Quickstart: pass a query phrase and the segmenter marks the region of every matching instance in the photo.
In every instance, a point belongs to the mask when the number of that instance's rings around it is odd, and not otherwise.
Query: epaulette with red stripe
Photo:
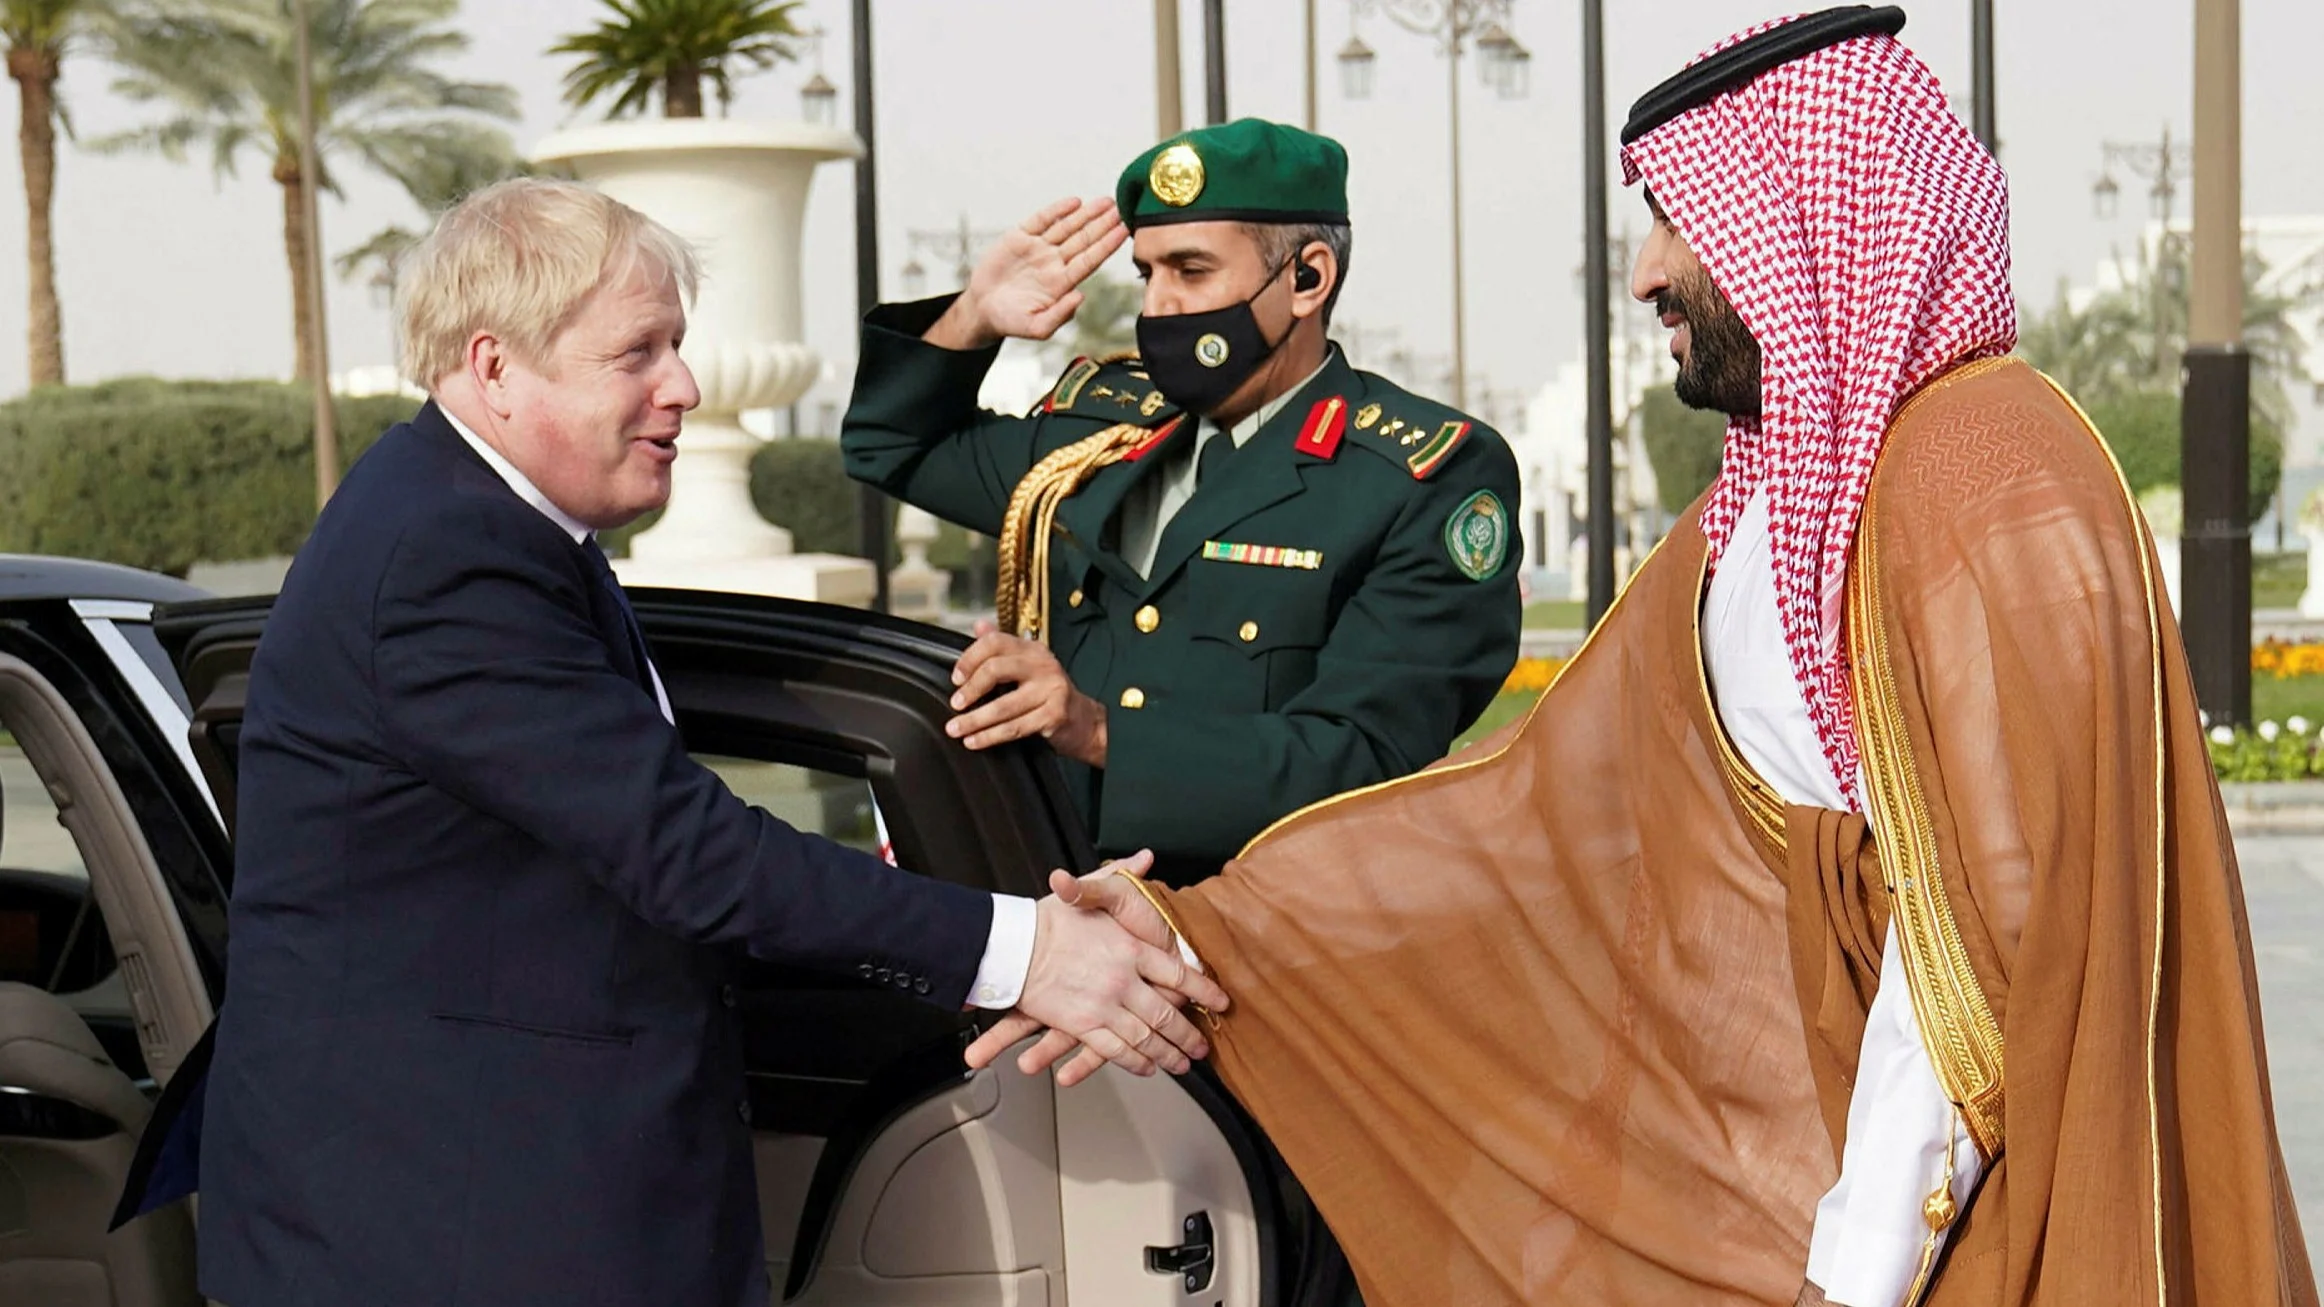
[[[1425,481],[1446,465],[1473,431],[1475,422],[1452,411],[1402,393],[1391,393],[1384,402],[1366,400],[1355,409],[1350,422],[1358,444],[1402,466],[1414,479]]]

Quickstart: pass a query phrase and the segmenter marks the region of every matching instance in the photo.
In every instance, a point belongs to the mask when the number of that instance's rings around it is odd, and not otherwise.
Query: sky
[[[1108,193],[1120,169],[1156,138],[1152,0],[874,0],[883,290],[900,299],[910,232],[1009,225],[1059,195]],[[287,376],[293,355],[279,192],[256,154],[222,180],[203,162],[104,155],[60,144],[55,225],[68,378]],[[2048,305],[2061,278],[2087,281],[2112,247],[2136,239],[2144,183],[2125,174],[2121,216],[2099,222],[2090,200],[2104,141],[2187,140],[2190,121],[2190,0],[2045,0],[1999,6],[1997,96],[2003,159],[2012,179],[2016,284],[2027,309]],[[1533,52],[1530,96],[1499,100],[1464,66],[1460,99],[1470,390],[1529,393],[1580,347],[1582,226],[1579,7],[1575,0],[1514,0],[1512,31]],[[1446,66],[1434,40],[1402,29],[1390,11],[1418,5],[1394,0],[1319,0],[1319,128],[1347,145],[1356,251],[1337,322],[1364,352],[1398,342],[1424,358],[1449,353],[1452,267]],[[2324,162],[2310,125],[2324,121],[2323,7],[2312,0],[2243,0],[2245,213],[2324,213]],[[601,0],[465,0],[459,23],[474,39],[451,72],[514,85],[524,105],[517,146],[598,117],[561,102],[563,62],[545,51],[604,12]],[[1608,132],[1637,96],[1724,34],[1787,11],[1774,0],[1605,0]],[[1229,113],[1299,121],[1304,97],[1301,0],[1225,0]],[[854,356],[853,164],[818,171],[803,240],[807,343],[844,371]],[[388,308],[378,291],[333,277],[327,291],[333,371],[393,361]],[[335,255],[390,224],[417,225],[422,215],[391,183],[346,166],[347,195],[323,201],[325,249]],[[1903,33],[1967,112],[1969,0],[1921,1]],[[63,90],[83,139],[138,124],[146,111],[110,92],[111,69],[86,55],[67,59]],[[0,395],[24,387],[24,261],[0,256]],[[733,116],[794,119],[813,57],[741,81]],[[829,29],[823,72],[842,87],[842,121],[851,97],[846,0],[806,0],[802,14]],[[1375,93],[1365,101],[1344,99],[1334,58],[1352,24],[1378,53]],[[1182,0],[1184,99],[1191,120],[1201,116],[1202,5]],[[0,204],[0,251],[23,250],[21,191]],[[1643,232],[1643,208],[1633,191],[1616,191],[1611,224]],[[941,290],[945,259],[921,252]]]

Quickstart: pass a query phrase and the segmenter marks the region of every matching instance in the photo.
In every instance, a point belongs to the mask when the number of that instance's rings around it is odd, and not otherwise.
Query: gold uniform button
[[[1256,641],[1259,633],[1259,625],[1254,621],[1247,621],[1239,628],[1239,636],[1242,641],[1247,643]]]
[[[1070,594],[1067,601],[1070,608],[1079,608],[1084,600],[1084,591],[1075,588]]]
[[[1138,609],[1133,617],[1137,629],[1143,633],[1152,633],[1158,628],[1161,619],[1158,611],[1153,605],[1146,605]]]
[[[1135,686],[1124,689],[1119,701],[1122,708],[1133,710],[1142,709],[1147,698],[1142,690]]]

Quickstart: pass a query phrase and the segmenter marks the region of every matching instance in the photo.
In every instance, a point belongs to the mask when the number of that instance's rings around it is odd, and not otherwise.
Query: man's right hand
[[[1070,319],[1083,301],[1077,288],[1123,244],[1128,235],[1111,199],[1068,199],[1053,202],[985,252],[960,296],[922,338],[940,347],[962,350],[987,348],[1009,337],[1046,341]]]
[[[974,1068],[989,1064],[1002,1050],[1033,1032],[1046,1028],[1061,1052],[1080,1046],[1085,1055],[1059,1070],[1058,1083],[1070,1087],[1110,1061],[1136,1074],[1149,1075],[1158,1067],[1181,1075],[1209,1051],[1206,1039],[1178,1005],[1191,1000],[1219,1013],[1229,1001],[1216,982],[1188,965],[1175,950],[1159,947],[1141,934],[1168,941],[1167,927],[1103,905],[1066,871],[1054,873],[1051,886],[1070,896],[1053,895],[1039,902],[1033,958],[1017,1009],[970,1048],[967,1061]],[[1139,875],[1149,854],[1126,863]],[[1045,1067],[1059,1055],[1054,1051],[1040,1065]],[[1140,897],[1136,908],[1152,912]]]

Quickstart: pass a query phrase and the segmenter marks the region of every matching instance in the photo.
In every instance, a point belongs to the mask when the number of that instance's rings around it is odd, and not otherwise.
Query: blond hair
[[[397,296],[403,368],[413,383],[432,391],[443,378],[463,367],[468,343],[479,330],[497,336],[521,359],[538,365],[547,358],[550,345],[599,287],[619,282],[640,264],[674,280],[690,302],[701,278],[697,257],[688,243],[660,223],[594,189],[573,182],[519,177],[478,190],[449,209],[402,263]]]

